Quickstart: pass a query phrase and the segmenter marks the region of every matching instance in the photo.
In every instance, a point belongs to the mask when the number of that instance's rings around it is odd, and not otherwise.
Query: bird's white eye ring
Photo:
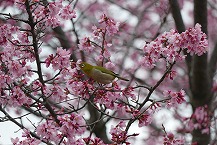
[[[85,65],[83,64],[81,64],[82,69]]]

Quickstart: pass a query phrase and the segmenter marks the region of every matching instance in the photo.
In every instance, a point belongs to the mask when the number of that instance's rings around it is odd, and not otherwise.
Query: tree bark
[[[94,133],[96,136],[97,137],[103,140],[103,142],[108,144],[112,142],[108,139],[108,138],[106,130],[106,123],[100,118],[102,117],[100,113],[98,112],[96,108],[93,107],[93,104],[89,103],[88,106],[88,110],[90,114],[91,117],[90,118],[88,122],[90,123],[88,124],[94,124],[90,126],[90,131]],[[95,123],[96,122],[98,123]]]
[[[183,19],[181,13],[178,1],[176,0],[169,0],[171,12],[174,20],[175,22],[176,28],[179,33],[181,33],[185,31],[185,27]],[[191,55],[189,55],[185,49],[183,52],[186,56],[185,61],[188,68],[188,76],[190,73],[191,67],[191,63],[192,59]]]
[[[188,67],[188,71],[191,94],[190,97],[193,110],[194,112],[197,107],[207,105],[209,110],[211,107],[210,108],[211,100],[211,85],[212,81],[211,80],[213,76],[212,73],[215,72],[208,67],[213,66],[215,65],[215,63],[211,66],[212,62],[208,65],[207,58],[207,54],[205,54],[201,56],[196,56],[196,55],[192,57],[185,52],[183,53],[187,54],[186,60],[186,63]],[[194,16],[195,24],[198,23],[202,26],[202,31],[207,34],[207,1],[205,0],[194,0]],[[173,16],[178,32],[180,33],[185,31],[185,28],[183,20],[181,14],[179,5],[177,0],[169,0],[171,8],[171,12]],[[198,145],[205,145],[209,144],[210,140],[210,134],[202,134],[201,132],[203,128],[199,129],[197,129],[193,130],[192,135],[192,142],[197,142]],[[213,59],[215,59],[214,56]]]
[[[208,107],[208,111],[207,109],[208,112],[210,107],[211,93],[211,81],[210,81],[207,57],[207,54],[203,54],[202,56],[193,56],[192,66],[190,78],[191,84],[191,88],[190,88],[192,93],[191,100],[192,105],[194,112],[197,107],[207,105]],[[202,26],[202,31],[207,34],[207,1],[205,0],[194,0],[194,18],[195,24],[198,23]],[[210,134],[203,134],[202,131],[203,128],[199,129],[197,129],[193,130],[192,134],[193,140],[192,138],[192,142],[197,142],[198,145],[205,145],[209,144],[210,140]]]

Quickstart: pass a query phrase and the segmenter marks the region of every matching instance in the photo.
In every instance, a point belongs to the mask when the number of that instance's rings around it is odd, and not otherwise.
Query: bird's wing
[[[94,67],[104,73],[109,74],[113,76],[118,76],[118,74],[116,74],[112,71],[100,66],[96,66]]]

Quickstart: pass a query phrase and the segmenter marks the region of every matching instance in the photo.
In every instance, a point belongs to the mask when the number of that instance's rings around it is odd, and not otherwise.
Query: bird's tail
[[[116,76],[117,78],[125,81],[130,81],[128,79],[118,76]]]

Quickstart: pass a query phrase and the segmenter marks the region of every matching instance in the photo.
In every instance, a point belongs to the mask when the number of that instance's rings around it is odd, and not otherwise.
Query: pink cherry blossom
[[[32,100],[26,96],[24,92],[22,91],[20,87],[16,86],[15,86],[10,93],[8,99],[9,99],[7,103],[12,106],[15,107],[21,106],[24,105],[28,105],[32,103]]]
[[[57,143],[62,137],[60,132],[58,132],[58,126],[55,122],[51,121],[47,121],[47,122],[41,124],[37,126],[36,131],[37,135],[41,137],[41,139],[42,139],[46,141],[53,141]]]
[[[13,26],[9,24],[3,24],[5,25],[1,25],[0,28],[0,44],[2,45],[4,45],[10,42],[7,40],[12,40],[14,38],[13,35],[14,34],[18,33],[19,27],[17,26]]]
[[[73,19],[71,18],[76,18],[76,14],[74,10],[73,11],[71,5],[68,5],[64,7],[63,8],[60,12],[60,14],[61,18],[62,18],[66,20]]]
[[[187,48],[187,52],[191,54],[195,54],[199,56],[207,52],[208,50],[208,42],[206,38],[207,38],[206,34],[201,31],[201,25],[197,23],[195,26],[195,28],[190,28],[184,32],[182,34],[181,32],[181,37],[182,37],[181,41],[183,45],[183,47]]]
[[[69,66],[70,62],[69,64],[70,52],[61,48],[57,48],[56,54],[55,55],[53,54],[49,55],[47,59],[45,60],[46,64],[46,67],[49,67],[50,65],[51,63],[54,70],[62,69]]]
[[[88,137],[89,138],[83,138],[83,139],[85,143],[85,144],[98,145],[106,145],[101,139],[96,137],[94,138],[93,139]],[[84,144],[80,144],[78,145],[82,145]]]
[[[141,115],[138,120],[139,120],[139,124],[138,125],[139,127],[146,126],[150,125],[152,121],[152,117],[149,113],[145,113]]]
[[[130,145],[130,142],[127,140],[131,137],[134,137],[138,135],[137,133],[129,135],[127,135],[127,132],[123,129],[127,126],[126,125],[123,121],[120,121],[119,124],[115,125],[117,126],[112,126],[110,132],[108,132],[112,135],[112,139],[111,140],[117,144],[121,144],[125,143],[126,145]]]
[[[44,22],[45,24],[45,26],[49,27],[50,25],[53,29],[54,28],[63,24],[61,20],[66,20],[71,19],[76,17],[76,14],[74,10],[73,10],[71,5],[66,5],[65,7],[62,3],[64,2],[62,0],[61,1],[51,2],[49,2],[47,7],[40,5],[36,7],[38,8],[34,10],[33,16],[35,17],[35,21],[38,20],[42,20],[39,24],[39,25],[43,25]],[[35,7],[33,6],[32,8],[34,9]]]
[[[173,70],[171,70],[167,75],[167,77],[171,79],[172,81],[174,78],[177,74],[177,72]]]
[[[104,14],[100,17],[99,23],[102,24],[103,22],[106,26],[106,29],[108,33],[109,36],[111,36],[115,34],[119,31],[119,27],[120,23],[118,22],[115,23],[115,21],[111,19]]]
[[[108,49],[104,48],[103,54],[101,54],[105,57],[104,58],[110,59],[111,55],[110,51]]]
[[[102,62],[104,58],[104,56],[103,55],[99,55],[95,57],[95,60],[98,62]]]
[[[185,91],[183,90],[178,91],[180,92],[174,92],[170,90],[167,90],[163,92],[166,98],[167,97],[171,97],[167,102],[167,106],[170,107],[174,107],[178,105],[179,104],[183,104],[181,103],[185,102],[185,97],[184,99],[185,95]]]
[[[62,1],[57,1],[55,2],[50,2],[48,6],[48,10],[50,17],[54,17],[58,15],[60,11],[63,6],[62,5]]]
[[[38,145],[42,142],[41,141],[31,136],[29,131],[25,129],[24,130],[24,131],[22,135],[22,136],[24,139],[20,141],[20,140],[17,136],[14,140],[12,137],[11,140],[13,144],[14,145],[25,145],[29,144],[34,145]]]
[[[130,87],[126,87],[128,88],[125,88],[122,92],[124,96],[129,97],[135,100],[136,98],[136,97],[134,93],[134,88]]]
[[[186,130],[190,132],[194,130],[195,129],[201,129],[201,133],[206,134],[210,134],[210,130],[209,125],[210,127],[210,123],[209,121],[210,117],[207,107],[208,107],[206,104],[205,106],[201,106],[196,108],[194,112],[189,118],[185,118],[186,126]]]
[[[167,145],[183,145],[185,143],[183,138],[177,139],[175,137],[173,133],[167,133],[165,137],[164,138],[164,143],[162,144]]]
[[[89,37],[84,37],[81,41],[79,45],[79,47],[80,49],[85,51],[89,53],[91,53],[93,50],[93,46],[91,44]]]
[[[60,102],[67,99],[68,97],[64,91],[65,89],[65,87],[63,87],[57,84],[55,84],[51,86],[50,85],[48,89],[51,90],[49,92],[51,93],[47,96],[51,96],[49,98],[54,101],[56,102]]]
[[[114,70],[115,64],[111,62],[107,62],[105,65],[106,68],[110,70]]]
[[[187,48],[187,52],[193,54],[193,53],[199,56],[207,52],[208,47],[208,43],[206,38],[206,34],[201,31],[201,27],[198,23],[197,25],[196,23],[195,28],[190,28],[184,32],[180,34],[177,31],[173,30],[169,31],[171,32],[165,32],[160,36],[153,41],[149,43],[148,43],[144,46],[143,50],[145,54],[142,60],[141,59],[141,64],[145,66],[146,67],[153,68],[159,60],[164,58],[167,62],[182,61],[185,57],[185,55],[181,54],[180,50],[185,50],[183,49]]]
[[[104,30],[102,28],[98,28],[98,27],[94,25],[95,26],[92,26],[93,33],[92,31],[94,38],[99,39],[103,36],[103,34]]]

